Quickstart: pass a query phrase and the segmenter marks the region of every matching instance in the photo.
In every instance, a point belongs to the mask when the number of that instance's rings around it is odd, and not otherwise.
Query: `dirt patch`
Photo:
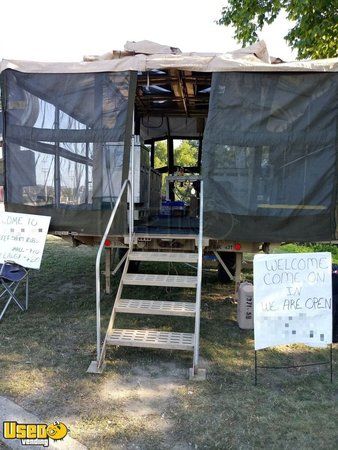
[[[184,387],[187,381],[187,371],[173,363],[162,363],[156,365],[154,364],[144,367],[135,367],[128,375],[112,380],[107,380],[103,386],[101,393],[102,400],[113,400],[118,401],[121,407],[121,412],[131,419],[136,420],[143,418],[147,418],[158,422],[158,426],[162,429],[169,429],[173,424],[168,416],[167,411],[169,405],[174,399],[180,388]]]

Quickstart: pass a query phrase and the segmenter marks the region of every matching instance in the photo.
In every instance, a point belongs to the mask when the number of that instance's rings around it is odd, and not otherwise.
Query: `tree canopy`
[[[165,166],[167,166],[167,145],[166,141],[159,141],[155,143],[154,166],[156,168],[161,168]]]
[[[182,140],[179,146],[174,149],[174,165],[182,167],[192,167],[197,166],[198,158],[198,142],[193,140]],[[167,146],[166,141],[160,141],[155,143],[155,147],[154,164],[155,168],[159,168],[167,166]]]
[[[222,9],[222,17],[216,22],[220,25],[233,26],[235,29],[235,38],[244,45],[251,44],[258,40],[257,31],[261,30],[265,24],[272,24],[283,9],[286,12],[288,20],[294,22],[294,26],[290,30],[286,36],[284,37],[291,47],[298,52],[298,59],[304,59],[308,58],[315,59],[335,57],[338,56],[338,10],[336,0],[228,0],[228,5]]]
[[[195,141],[189,140],[183,140],[181,144],[174,150],[174,161],[175,165],[182,167],[192,167],[197,166],[198,158],[198,146]]]

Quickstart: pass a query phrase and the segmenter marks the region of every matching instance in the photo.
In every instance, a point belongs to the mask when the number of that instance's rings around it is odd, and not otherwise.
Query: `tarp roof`
[[[32,73],[81,73],[100,72],[133,71],[144,72],[155,69],[175,69],[200,72],[224,72],[228,71],[245,72],[313,72],[338,72],[338,58],[304,61],[280,62],[275,58],[269,56],[265,42],[261,41],[251,46],[223,54],[211,53],[181,53],[179,49],[146,41],[139,42],[127,42],[124,51],[115,51],[99,56],[87,56],[83,62],[73,62],[69,63],[59,62],[43,62],[8,60],[2,60],[0,67],[0,71],[10,68],[18,71]]]

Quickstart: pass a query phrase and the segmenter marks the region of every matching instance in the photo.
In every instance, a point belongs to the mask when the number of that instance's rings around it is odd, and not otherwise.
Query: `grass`
[[[330,384],[328,366],[259,372],[258,387],[253,386],[254,372],[253,332],[238,329],[236,322],[236,306],[231,296],[234,287],[218,284],[214,273],[208,271],[203,278],[201,326],[201,355],[208,369],[208,377],[206,382],[188,382],[184,371],[191,366],[191,355],[184,352],[171,352],[124,348],[107,351],[107,370],[100,376],[87,374],[86,370],[91,360],[95,358],[95,286],[94,265],[96,249],[82,246],[74,249],[66,242],[56,238],[48,238],[41,271],[32,271],[30,289],[31,304],[28,313],[19,313],[12,305],[0,325],[0,394],[12,399],[48,422],[61,419],[71,428],[71,435],[92,449],[130,448],[149,449],[271,449],[337,449],[337,374]],[[300,346],[290,346],[263,351],[259,355],[260,363],[285,364],[327,360],[329,352]],[[151,318],[143,320],[138,316],[118,318],[117,326],[140,327],[144,326],[187,331],[192,330],[193,324],[189,318]],[[139,288],[137,297],[184,300],[191,298],[193,291]],[[104,295],[102,300],[103,324],[107,324],[114,296]],[[163,273],[167,265],[143,265],[142,270]],[[191,269],[179,265],[179,272],[191,273]],[[113,291],[117,289],[118,278],[114,278]],[[338,354],[336,347],[333,355],[336,362]],[[175,274],[176,266],[170,270]]]
[[[286,244],[279,247],[274,251],[277,252],[285,253],[294,252],[298,253],[319,252],[332,252],[332,261],[334,264],[338,264],[338,245],[319,243],[314,244],[308,243],[301,244],[289,243],[291,244]]]

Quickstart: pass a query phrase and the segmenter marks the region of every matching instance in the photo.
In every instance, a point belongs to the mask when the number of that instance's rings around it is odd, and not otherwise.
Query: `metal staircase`
[[[128,186],[129,198],[133,199],[132,188],[132,181],[126,180],[116,203],[100,245],[96,261],[96,296],[97,318],[97,359],[91,363],[87,371],[91,373],[101,373],[104,367],[105,357],[107,346],[118,346],[152,348],[159,349],[182,350],[193,352],[193,366],[190,370],[190,377],[204,378],[206,372],[199,367],[199,341],[200,317],[203,241],[203,182],[201,179],[198,247],[198,253],[162,252],[152,252],[134,250],[133,217],[133,208],[129,208],[129,247],[107,330],[103,341],[101,345],[100,292],[100,260],[105,241],[109,233],[115,214],[124,192]],[[188,317],[195,317],[194,333],[169,332],[151,329],[120,329],[114,327],[116,314],[137,314],[146,316],[150,315]],[[196,289],[195,302],[185,302],[154,300],[147,300],[124,298],[122,294],[125,286],[139,286],[183,288],[192,288]],[[129,273],[128,270],[130,261],[136,261],[178,263],[197,263],[197,276],[146,274],[140,273]]]
[[[127,299],[121,298],[124,286],[176,287],[177,288],[197,288],[197,276],[189,276],[146,274],[136,274],[124,272],[120,281],[120,285],[113,309],[112,316],[111,325],[106,334],[105,345],[111,345],[155,348],[194,351],[194,334],[190,333],[167,332],[152,330],[141,330],[119,329],[114,328],[114,320],[116,313],[130,314],[196,317],[196,303],[170,301]],[[171,253],[131,251],[127,257],[126,266],[131,260],[154,262],[180,262],[180,257],[187,262],[197,262],[197,254],[177,253]]]

